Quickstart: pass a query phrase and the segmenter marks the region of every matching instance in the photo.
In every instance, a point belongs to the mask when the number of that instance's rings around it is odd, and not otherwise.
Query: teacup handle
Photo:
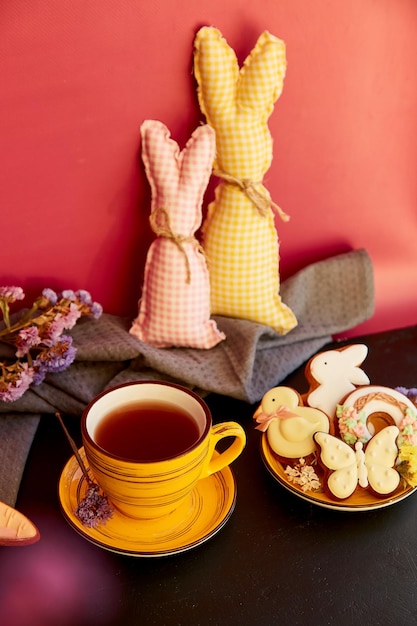
[[[225,422],[213,426],[211,430],[206,464],[202,471],[200,478],[205,478],[221,470],[232,463],[242,452],[246,443],[246,435],[242,426],[234,422]],[[214,454],[217,443],[225,437],[234,437],[233,441],[229,447],[221,453],[217,455]]]

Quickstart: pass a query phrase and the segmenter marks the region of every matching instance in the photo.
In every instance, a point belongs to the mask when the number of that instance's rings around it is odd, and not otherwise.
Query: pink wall
[[[0,11],[1,127],[0,205],[1,209],[0,284],[20,284],[31,294],[44,287],[86,289],[111,313],[134,316],[141,286],[144,260],[152,235],[148,225],[150,194],[140,158],[139,126],[145,118],[161,119],[171,130],[173,137],[182,145],[202,118],[198,108],[191,69],[194,34],[201,25],[213,25],[220,29],[242,62],[265,28],[287,42],[288,71],[283,93],[269,122],[274,139],[274,159],[266,181],[273,199],[292,217],[289,224],[278,223],[281,246],[281,272],[283,279],[307,263],[362,246],[370,252],[375,268],[376,312],[372,320],[355,329],[354,334],[417,323],[415,279],[417,264],[417,81],[415,70],[417,55],[417,2],[413,0],[351,0],[345,3],[328,0],[259,0],[251,3],[240,0],[176,0],[124,0],[4,0]]]

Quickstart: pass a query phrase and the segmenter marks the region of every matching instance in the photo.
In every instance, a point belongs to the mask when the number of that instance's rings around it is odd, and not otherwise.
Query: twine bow
[[[190,243],[199,251],[204,255],[204,250],[200,244],[194,236],[187,236],[175,233],[173,231],[171,226],[169,213],[166,209],[161,207],[153,210],[150,216],[149,221],[153,232],[158,236],[170,239],[178,248],[184,257],[187,273],[187,284],[191,283],[191,268],[188,256],[183,244],[186,243]],[[163,225],[159,222],[162,216],[164,222]]]
[[[259,182],[255,182],[247,178],[241,179],[233,176],[221,170],[214,169],[212,174],[221,178],[226,182],[234,185],[241,189],[246,196],[248,197],[258,210],[261,216],[266,217],[270,208],[274,209],[283,221],[289,221],[289,216],[276,204],[272,200],[267,194],[260,191],[256,186],[262,184]]]

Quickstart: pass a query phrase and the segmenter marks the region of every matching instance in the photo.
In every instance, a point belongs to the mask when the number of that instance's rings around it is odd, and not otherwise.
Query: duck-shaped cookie
[[[269,445],[276,454],[284,459],[297,459],[308,456],[316,450],[316,445],[313,436],[317,431],[329,432],[330,425],[327,415],[321,410],[302,405],[301,396],[293,388],[282,386],[270,389],[263,397],[260,405],[255,412],[253,417],[258,424],[256,428],[266,433]]]

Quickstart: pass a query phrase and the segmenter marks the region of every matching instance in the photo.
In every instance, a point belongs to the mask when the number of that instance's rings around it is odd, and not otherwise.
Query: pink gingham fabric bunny
[[[171,137],[168,129],[162,122],[155,120],[145,120],[141,126],[142,148],[142,157],[152,193],[152,202],[150,222],[157,237],[152,243],[147,254],[142,295],[139,304],[138,315],[129,332],[144,342],[160,347],[174,346],[209,349],[226,337],[218,329],[215,321],[210,319],[210,288],[208,270],[205,256],[195,236],[202,220],[202,200],[211,174],[215,151],[215,132],[206,124],[196,129],[182,151]]]
[[[203,228],[204,236],[203,243],[209,262],[211,286],[211,309],[213,314],[246,319],[270,326],[280,334],[285,334],[297,325],[297,321],[293,313],[282,301],[280,295],[278,240],[274,220],[275,210],[286,220],[288,218],[272,201],[262,181],[272,161],[272,140],[267,123],[275,102],[281,94],[286,67],[285,43],[265,30],[240,69],[235,54],[217,29],[203,26],[195,37],[194,71],[197,82],[200,107],[208,123],[215,130],[217,151],[214,173],[222,179],[215,191],[215,200],[210,204]]]

